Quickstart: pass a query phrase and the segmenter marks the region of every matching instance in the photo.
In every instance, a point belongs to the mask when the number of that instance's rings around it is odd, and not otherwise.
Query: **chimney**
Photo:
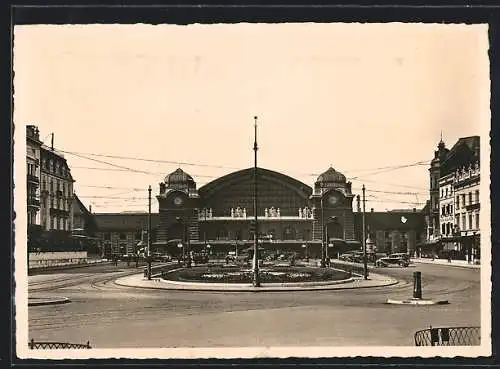
[[[374,208],[371,208],[371,212],[374,212]]]
[[[360,195],[357,195],[357,212],[360,213],[361,211],[360,199]]]

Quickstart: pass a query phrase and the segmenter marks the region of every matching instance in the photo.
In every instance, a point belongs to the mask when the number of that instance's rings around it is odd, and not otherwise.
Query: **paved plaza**
[[[115,280],[138,272],[134,267],[105,265],[89,267],[85,273],[79,270],[29,277],[29,297],[57,295],[70,299],[71,303],[29,307],[29,337],[36,341],[89,342],[94,348],[249,346],[329,346],[412,345],[415,331],[433,326],[478,326],[480,322],[480,269],[428,264],[413,264],[407,268],[386,268],[384,273],[399,281],[396,285],[358,289],[256,293],[242,292],[185,291],[131,287],[116,284]],[[401,299],[412,297],[412,273],[417,270],[422,271],[423,297],[449,300],[450,305],[422,306],[398,306],[385,304],[388,298]]]

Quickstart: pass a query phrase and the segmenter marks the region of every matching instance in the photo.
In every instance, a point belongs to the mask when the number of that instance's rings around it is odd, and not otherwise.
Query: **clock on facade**
[[[337,196],[332,194],[333,195],[329,195],[328,200],[329,204],[334,205],[338,203],[339,201],[338,197]]]
[[[175,196],[177,197],[174,197],[173,201],[175,205],[179,206],[180,205],[183,203],[183,198],[179,196]]]

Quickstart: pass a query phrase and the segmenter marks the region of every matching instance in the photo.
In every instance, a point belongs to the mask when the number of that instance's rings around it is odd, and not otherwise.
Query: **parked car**
[[[377,267],[387,267],[396,265],[399,266],[404,267],[408,267],[409,265],[409,261],[404,257],[399,256],[395,256],[389,255],[391,256],[379,258],[375,263],[376,268]]]
[[[405,259],[409,264],[410,262],[410,255],[409,255],[406,253],[392,253],[394,254],[390,254],[389,257],[394,258],[401,258]]]
[[[167,254],[163,254],[162,256],[161,254],[160,261],[163,262],[169,262],[173,259],[172,258],[171,256]]]
[[[197,253],[193,254],[193,261],[198,264],[208,263],[209,261],[209,255],[205,253]]]

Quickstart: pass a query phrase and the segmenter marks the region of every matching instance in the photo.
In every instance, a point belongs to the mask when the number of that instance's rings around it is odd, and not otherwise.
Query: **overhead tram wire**
[[[171,164],[191,166],[236,170],[241,170],[241,167],[237,167],[215,164],[195,163],[178,161],[168,160],[153,159],[104,154],[86,153],[59,150],[58,151],[72,155],[78,156],[106,164],[120,167],[122,166],[103,161],[97,161],[97,159],[88,158],[87,155],[92,156],[102,157],[123,160],[131,160],[167,164]],[[401,165],[378,167],[379,168],[353,170],[349,172],[369,171],[367,172],[381,170],[381,172],[390,171],[420,165],[426,165],[430,162],[427,160],[423,160],[415,163]],[[318,176],[322,173],[307,173],[289,172],[299,176]],[[356,179],[362,177],[359,175],[349,179]],[[370,173],[365,175],[372,175],[380,173],[375,173]],[[151,172],[145,172],[148,174]]]
[[[114,155],[110,155],[90,153],[82,153],[59,150],[61,152],[70,154],[78,156],[88,155],[93,156],[110,158],[114,159],[142,161],[158,163],[191,166],[216,168],[223,169],[240,170],[241,168],[219,165],[214,165],[198,163],[193,163],[177,161],[162,160],[154,159],[139,158],[135,157],[130,157]]]
[[[84,159],[111,166],[114,168],[76,167],[73,168],[94,170],[113,171],[135,172],[135,173],[159,176],[165,173],[146,171],[137,169],[116,164],[101,160],[91,158],[80,153],[73,152],[62,150],[58,150],[58,151]],[[420,161],[420,162],[404,165],[380,167],[381,171],[357,176],[348,179],[352,180],[358,180],[363,177],[377,174],[389,171],[406,168],[419,165],[422,165],[428,161]],[[125,159],[146,161],[155,162],[180,163],[178,162],[168,161],[138,158],[124,157],[112,155],[90,154],[88,155],[102,156]],[[425,189],[421,187],[410,186],[386,183],[382,183],[375,181],[366,180],[364,181],[390,186],[405,188]],[[183,163],[186,165],[195,165],[209,167],[207,166],[222,168],[232,168],[219,165],[198,164],[190,163]],[[196,177],[218,178],[219,176],[209,175],[191,174]],[[415,195],[415,193],[408,193],[408,195]],[[312,176],[317,174],[308,174]],[[394,190],[393,194],[397,194]],[[374,189],[372,192],[376,192]],[[389,190],[387,193],[391,193]]]

